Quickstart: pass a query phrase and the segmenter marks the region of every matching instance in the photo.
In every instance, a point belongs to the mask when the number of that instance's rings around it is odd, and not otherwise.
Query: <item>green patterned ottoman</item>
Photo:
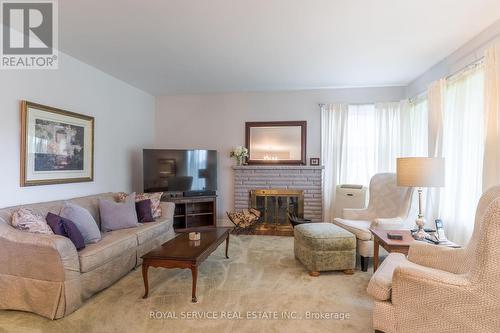
[[[344,229],[330,223],[308,223],[299,225],[294,228],[294,249],[295,257],[308,269],[311,276],[319,276],[319,271],[326,271],[341,270],[348,274],[353,274],[356,260],[356,239],[355,235]]]

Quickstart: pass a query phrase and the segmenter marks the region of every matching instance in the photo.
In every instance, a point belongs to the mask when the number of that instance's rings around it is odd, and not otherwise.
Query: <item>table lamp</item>
[[[425,221],[423,211],[423,207],[422,188],[439,187],[444,187],[444,158],[409,157],[407,158],[397,158],[397,182],[398,186],[417,187],[418,191],[418,198],[419,208],[418,217],[416,220],[416,224],[418,229],[413,235],[415,239],[423,239],[428,236],[424,229]]]

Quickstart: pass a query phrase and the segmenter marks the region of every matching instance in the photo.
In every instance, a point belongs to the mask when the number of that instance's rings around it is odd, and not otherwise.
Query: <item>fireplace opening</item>
[[[260,211],[261,215],[256,225],[256,230],[267,230],[271,229],[276,230],[292,230],[292,227],[288,219],[288,213],[299,217],[303,217],[304,211],[304,190],[282,189],[258,189],[250,191],[250,207]]]

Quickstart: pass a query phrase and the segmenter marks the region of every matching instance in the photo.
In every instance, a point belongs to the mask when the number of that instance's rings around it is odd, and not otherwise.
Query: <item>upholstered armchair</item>
[[[369,201],[368,206],[364,209],[344,209],[342,218],[335,218],[333,223],[355,234],[357,241],[357,251],[361,259],[361,266],[363,271],[367,271],[369,258],[373,256],[373,237],[370,231],[370,227],[389,228],[396,229],[401,227],[408,215],[411,205],[411,201],[413,192],[413,188],[405,187],[397,187],[396,173],[381,173],[373,176],[370,182],[369,189]]]
[[[481,199],[477,208],[474,231],[469,244],[463,248],[455,249],[416,241],[410,246],[408,258],[401,254],[391,253],[375,273],[369,283],[367,292],[374,298],[373,325],[375,330],[387,333],[408,332],[500,332],[500,245],[500,185],[486,192]]]

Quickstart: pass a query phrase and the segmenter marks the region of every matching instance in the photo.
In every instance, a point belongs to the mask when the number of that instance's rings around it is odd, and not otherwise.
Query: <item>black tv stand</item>
[[[175,208],[173,225],[176,231],[181,231],[201,227],[216,227],[216,195],[208,195],[206,196],[198,196],[192,197],[180,196],[174,197],[164,196],[161,200],[175,203]]]
[[[189,191],[184,191],[183,194],[184,197],[199,197],[214,196],[216,195],[216,191],[206,190],[191,190]]]

